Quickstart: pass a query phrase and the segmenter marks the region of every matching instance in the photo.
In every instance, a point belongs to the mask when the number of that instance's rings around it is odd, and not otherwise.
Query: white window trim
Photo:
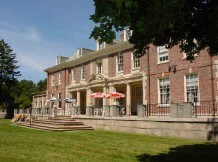
[[[59,72],[58,80],[58,84],[62,84],[62,71]]]
[[[123,54],[122,54],[119,52],[116,58],[116,72],[119,73],[123,73],[123,67],[122,65],[122,70],[119,71],[118,68],[119,70],[118,63],[118,58],[121,54],[123,58]],[[124,63],[121,64],[124,65]],[[124,60],[123,59],[123,61],[124,61]]]
[[[62,101],[62,99],[60,98],[60,93],[62,98],[62,95],[61,92],[58,92],[58,99],[60,99],[61,99],[61,100],[61,101],[59,101],[57,103],[57,108],[62,108],[60,107],[59,106],[59,102],[60,102],[62,102]],[[62,103],[61,104],[62,107]]]
[[[160,61],[160,57],[159,48],[161,46],[158,46],[157,49],[157,56],[158,62],[157,60],[158,64],[168,63],[169,61],[169,49],[168,52],[168,60],[162,61]]]
[[[53,73],[51,76],[51,86],[55,86],[55,77]]]
[[[96,71],[97,73],[96,74],[101,74],[103,73],[103,67],[102,60],[101,62],[97,62],[96,65]],[[100,73],[99,72],[99,66],[97,65],[101,64],[100,69],[101,67],[100,72]]]
[[[130,30],[131,34],[131,37],[133,32],[133,31],[129,29],[128,29],[124,30],[124,41],[128,41],[130,39],[128,38],[127,37],[127,31]]]
[[[97,50],[101,50],[105,48],[106,48],[106,42],[102,42],[101,45],[97,40],[97,45],[96,50],[99,51]]]
[[[200,105],[200,92],[199,82],[200,82],[199,78],[199,74],[197,73],[192,73],[184,75],[184,101],[187,102],[187,90],[186,86],[187,88],[186,83],[186,77],[187,75],[196,74],[198,75],[198,96],[199,98],[198,99],[199,101],[195,104]]]
[[[158,95],[158,106],[170,106],[170,103],[167,104],[161,103],[160,96],[160,88],[159,83],[160,85],[160,79],[164,79],[165,78],[156,79],[159,81],[157,81],[158,85],[157,83]],[[171,100],[171,89],[170,91],[170,102]],[[170,78],[168,78],[169,80],[170,82]]]
[[[75,82],[76,80],[76,76],[75,77],[74,74],[75,68],[74,68],[72,69],[71,70],[71,82]],[[76,74],[76,73],[75,71],[75,76]]]
[[[183,56],[182,59],[186,59],[187,57],[187,53],[183,52],[182,51]],[[194,57],[197,57],[198,56],[197,52],[195,55],[194,53]]]
[[[133,70],[140,69],[140,57],[139,60],[139,66],[138,67],[134,67],[134,53],[131,53],[131,69]]]
[[[86,76],[85,65],[82,65],[81,68],[81,80],[85,80],[85,75],[83,79],[83,67],[84,69],[84,73]]]

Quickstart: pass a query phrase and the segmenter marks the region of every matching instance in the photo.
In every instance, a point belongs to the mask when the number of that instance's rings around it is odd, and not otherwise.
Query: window
[[[158,54],[158,62],[160,63],[169,61],[168,60],[168,49],[164,46],[159,46],[158,48],[157,46]]]
[[[162,78],[164,79],[160,79],[159,82],[159,103],[162,104],[169,104],[170,102],[170,82],[169,78]]]
[[[76,79],[76,69],[72,69],[71,72],[72,77],[72,81],[75,81]]]
[[[62,72],[60,70],[59,75],[59,84],[63,83],[62,82]]]
[[[186,101],[189,102],[198,102],[199,100],[199,90],[198,85],[199,81],[198,78],[198,74],[189,74],[191,75],[187,75],[185,76],[186,82]]]
[[[79,49],[78,52],[78,58],[83,56],[83,49]]]
[[[85,67],[86,66],[82,65],[81,70],[81,79],[84,80],[85,78]]]
[[[140,65],[140,60],[138,56],[134,54],[132,54],[133,56],[133,68],[138,68]]]
[[[51,86],[54,86],[55,84],[55,76],[53,75],[51,75]]]
[[[123,54],[119,53],[117,57],[117,70],[118,72],[123,71]]]
[[[106,47],[106,43],[105,42],[99,43],[97,40],[97,50],[100,50],[105,48]]]
[[[42,105],[42,101],[41,100],[39,106],[41,109]]]
[[[195,38],[193,41],[193,43],[192,45],[195,45],[191,51],[191,53],[194,53],[194,57],[198,56],[197,49],[197,42]],[[184,50],[183,52],[183,59],[186,59],[188,55],[187,54]],[[183,43],[185,46],[189,46],[187,41],[185,40],[184,39]],[[189,44],[192,43],[192,42],[189,42]]]
[[[58,97],[59,101],[58,104],[58,108],[61,108],[61,97],[62,99],[61,93],[58,93]]]
[[[132,35],[132,30],[128,29],[126,29],[125,32],[125,40],[123,41],[125,41],[129,40]]]
[[[97,64],[97,74],[101,74],[102,72],[102,63],[100,62],[98,63]]]

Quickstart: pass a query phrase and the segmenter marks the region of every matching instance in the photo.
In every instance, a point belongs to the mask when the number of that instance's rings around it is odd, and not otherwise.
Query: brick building
[[[210,57],[206,51],[202,51],[198,56],[197,54],[193,63],[185,60],[186,55],[180,51],[177,45],[171,49],[167,49],[163,46],[157,47],[151,44],[145,56],[138,58],[133,55],[133,46],[127,41],[131,34],[131,30],[125,30],[121,35],[119,41],[115,41],[110,44],[103,43],[101,44],[97,43],[96,50],[92,50],[83,48],[78,49],[75,54],[71,55],[69,58],[58,56],[56,61],[56,65],[45,70],[48,76],[47,81],[47,99],[54,97],[61,99],[56,105],[60,114],[70,114],[72,104],[66,103],[62,100],[69,97],[77,100],[74,105],[78,106],[78,114],[89,114],[90,105],[103,110],[109,116],[107,109],[116,107],[118,99],[98,98],[91,98],[90,95],[95,92],[102,92],[106,94],[117,91],[125,94],[125,97],[119,99],[119,105],[125,109],[125,115],[137,115],[137,105],[147,105],[148,109],[150,105],[155,105],[155,109],[162,106],[169,107],[171,103],[181,103],[188,102],[193,103],[199,107],[206,103],[210,109],[204,108],[215,113],[216,101],[218,97],[217,87],[218,75],[217,57]]]

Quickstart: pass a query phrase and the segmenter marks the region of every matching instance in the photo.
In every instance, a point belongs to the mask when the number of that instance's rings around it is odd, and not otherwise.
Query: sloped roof
[[[82,64],[91,60],[92,60],[109,55],[117,52],[125,50],[130,48],[134,48],[132,47],[134,46],[127,41],[125,42],[120,42],[116,44],[109,46],[101,50],[92,52],[88,54],[74,60],[68,61],[66,61],[62,63],[46,69],[43,71],[50,73],[60,70],[64,68],[67,68]]]

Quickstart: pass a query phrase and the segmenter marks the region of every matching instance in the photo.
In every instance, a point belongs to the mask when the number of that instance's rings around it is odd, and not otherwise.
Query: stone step
[[[19,125],[19,126],[32,128],[44,130],[53,131],[70,131],[85,130],[95,130],[91,127],[87,127],[85,126],[81,127],[81,126],[79,127],[67,128],[51,127],[47,127],[40,125],[35,125],[31,124],[31,126],[28,122],[28,124],[21,123],[17,123],[13,125]]]
[[[28,120],[28,122],[22,121],[23,122],[18,122],[12,123],[15,125],[23,126],[24,127],[28,127],[45,130],[54,131],[67,131],[84,130],[93,130],[93,128],[89,126],[85,126],[82,122],[76,120],[68,117],[57,117],[55,118],[50,118],[47,120],[41,121],[43,120],[37,119],[35,120],[30,123]]]
[[[66,121],[62,120],[58,121],[54,120],[43,120],[45,121],[40,120],[36,120],[36,122],[34,119],[33,123],[40,123],[49,124],[64,125],[78,125],[83,124],[83,123],[79,121],[74,121],[76,120],[72,121]]]

